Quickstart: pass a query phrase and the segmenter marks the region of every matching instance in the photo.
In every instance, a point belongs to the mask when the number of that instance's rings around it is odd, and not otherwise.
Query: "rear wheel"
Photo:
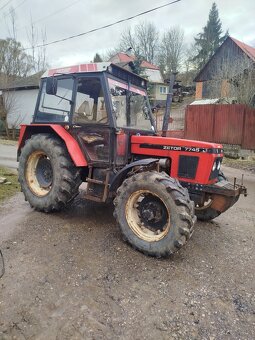
[[[61,209],[77,195],[79,191],[79,185],[81,184],[80,171],[74,165],[65,147],[61,141],[55,137],[49,134],[38,134],[31,137],[22,149],[19,161],[19,181],[26,200],[37,210],[48,212]]]
[[[173,253],[182,247],[190,237],[192,233],[195,220],[194,213],[194,204],[190,201],[187,190],[182,187],[178,181],[168,176],[164,173],[159,173],[155,171],[151,171],[137,174],[125,180],[118,190],[114,201],[115,209],[114,215],[119,225],[125,240],[126,240],[135,248],[148,255],[159,257],[167,256]]]

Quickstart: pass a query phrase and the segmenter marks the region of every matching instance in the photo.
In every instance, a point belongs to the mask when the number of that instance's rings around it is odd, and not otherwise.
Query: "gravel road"
[[[112,216],[112,206],[92,203],[83,201],[78,197],[75,203],[62,213],[44,214],[33,211],[24,200],[22,194],[18,194],[0,207],[0,246],[4,255],[6,271],[0,282],[0,339],[57,339],[61,340],[80,339],[245,339],[255,339],[255,210],[255,175],[246,173],[246,183],[249,194],[248,198],[241,197],[237,204],[224,214],[209,223],[197,223],[193,237],[181,251],[168,259],[159,260],[145,256],[134,250],[122,241],[119,230]],[[242,175],[240,170],[226,168],[224,173],[230,177]]]

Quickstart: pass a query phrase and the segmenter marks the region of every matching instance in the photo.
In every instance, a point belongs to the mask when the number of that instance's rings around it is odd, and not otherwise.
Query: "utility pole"
[[[164,117],[163,121],[162,132],[162,137],[166,137],[166,133],[167,133],[169,121],[170,115],[170,111],[172,102],[173,92],[173,87],[175,82],[176,76],[179,73],[177,72],[173,72],[170,77],[169,88],[167,95],[166,105]]]

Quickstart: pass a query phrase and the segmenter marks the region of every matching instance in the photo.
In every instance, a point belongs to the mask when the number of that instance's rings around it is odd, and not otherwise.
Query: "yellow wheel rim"
[[[130,195],[126,204],[125,210],[125,214],[127,222],[132,231],[141,239],[148,242],[153,242],[158,241],[164,238],[168,233],[170,229],[170,214],[165,204],[159,196],[152,192],[148,190],[139,190]],[[146,199],[146,203],[142,203],[144,199]]]
[[[50,192],[52,185],[52,180],[53,172],[50,160],[47,156],[44,151],[36,151],[29,155],[27,162],[25,172],[25,177],[28,185],[31,191],[36,195],[40,197],[46,196]]]

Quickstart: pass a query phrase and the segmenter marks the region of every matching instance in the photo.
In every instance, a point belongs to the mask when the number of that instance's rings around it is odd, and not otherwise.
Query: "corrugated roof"
[[[247,55],[249,57],[254,61],[255,61],[255,48],[244,43],[232,37],[230,37]]]
[[[189,104],[192,105],[199,105],[214,104],[219,103],[220,99],[218,98],[214,98],[216,99],[202,99],[196,100]]]
[[[164,80],[161,74],[160,70],[156,69],[153,69],[145,68],[144,73],[148,78],[150,82],[155,83],[164,83]]]

